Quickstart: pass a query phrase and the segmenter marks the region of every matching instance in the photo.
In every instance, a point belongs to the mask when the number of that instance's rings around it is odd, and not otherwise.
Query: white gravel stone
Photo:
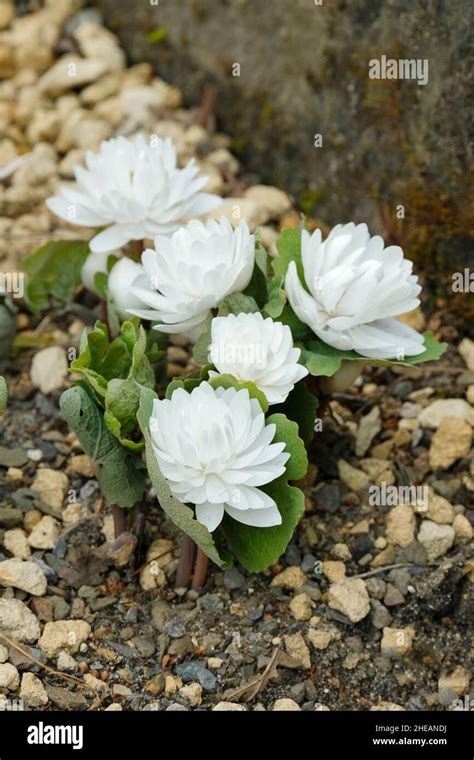
[[[468,338],[464,338],[458,346],[458,350],[464,361],[466,365],[469,370],[474,370],[474,342]]]
[[[46,395],[62,387],[68,372],[68,364],[65,350],[60,346],[50,346],[37,352],[34,356],[32,362],[30,375],[32,384],[39,388],[42,393]]]
[[[84,59],[75,54],[66,54],[59,58],[38,81],[38,91],[42,94],[52,97],[56,97],[70,90],[84,86],[96,81],[109,70],[109,66],[106,60],[100,59]]]
[[[471,448],[473,433],[471,425],[468,421],[455,417],[444,417],[441,421],[437,429],[432,438],[429,453],[429,460],[430,466],[433,470],[442,469],[447,469],[459,459],[468,456]]]
[[[290,210],[292,204],[289,196],[283,191],[275,187],[262,185],[256,185],[245,191],[244,195],[266,210],[269,219],[277,219]]]
[[[10,530],[5,531],[3,544],[5,548],[16,558],[24,560],[28,559],[31,554],[31,550],[26,533],[21,528],[15,528]]]
[[[427,556],[430,561],[434,560],[444,555],[450,549],[454,542],[455,535],[455,531],[453,527],[449,525],[440,525],[430,520],[423,520],[417,537],[419,542],[424,546]]]
[[[314,603],[307,593],[303,593],[295,595],[288,605],[294,618],[299,621],[309,620],[312,614],[312,610]]]
[[[20,683],[19,673],[16,667],[9,663],[0,664],[0,687],[4,688],[10,691],[13,691],[17,689]]]
[[[0,632],[4,633],[7,637],[12,638],[20,642],[33,643],[37,641],[40,635],[40,626],[36,617],[24,603],[16,599],[12,599],[0,598]]]
[[[370,601],[365,582],[360,579],[347,579],[331,585],[328,594],[328,602],[330,607],[337,610],[347,616],[351,622],[356,623],[365,618],[370,611]]]
[[[289,698],[282,698],[277,700],[276,700],[273,706],[272,711],[301,711],[300,706],[293,700]]]
[[[67,476],[62,472],[48,468],[39,469],[31,486],[32,490],[36,491],[42,503],[54,510],[61,511],[69,484]]]
[[[294,658],[302,669],[310,669],[311,665],[310,652],[301,633],[290,634],[283,637],[283,638],[287,654]]]
[[[344,460],[342,459],[338,461],[339,475],[342,481],[353,491],[357,492],[362,491],[368,487],[370,482],[369,476],[366,473],[359,469],[354,467]]]
[[[473,529],[471,524],[467,518],[462,514],[457,514],[455,517],[452,525],[455,532],[455,544],[462,544],[467,543],[472,540],[473,534]]]
[[[60,524],[56,519],[46,514],[34,527],[28,539],[30,546],[36,549],[53,549],[58,541],[60,534]]]
[[[436,400],[423,409],[418,418],[421,425],[427,428],[438,428],[442,421],[446,417],[454,417],[465,420],[472,426],[474,423],[474,409],[464,399],[456,398],[451,399],[440,399]]]
[[[412,506],[405,504],[401,504],[391,509],[386,518],[386,537],[388,541],[401,547],[406,547],[413,542],[415,538],[416,520]]]
[[[383,637],[381,643],[381,653],[393,658],[403,657],[410,652],[415,636],[415,631],[412,627],[402,628],[397,628],[383,627]]]
[[[48,703],[49,699],[45,689],[39,678],[31,673],[27,672],[22,675],[20,691],[20,698],[24,700],[29,707],[38,708]]]
[[[59,652],[57,660],[57,670],[62,672],[63,671],[73,671],[77,670],[78,665],[74,658],[66,651],[63,650]]]
[[[80,620],[60,620],[62,621],[49,622],[45,625],[42,636],[39,640],[38,644],[43,653],[50,659],[58,655],[61,650],[65,650],[70,653],[74,653],[78,652],[81,646],[87,639],[91,632],[91,627],[86,621]]]
[[[356,456],[361,457],[367,452],[374,438],[381,431],[380,410],[378,406],[374,406],[370,412],[361,419],[357,433],[355,450]]]
[[[223,216],[228,219],[233,226],[237,226],[242,220],[246,221],[251,231],[255,230],[258,225],[265,224],[269,218],[267,210],[248,198],[228,197],[222,201],[224,202],[208,215],[206,218],[220,219]]]
[[[448,500],[436,493],[430,486],[428,489],[428,508],[426,512],[422,512],[422,516],[439,524],[452,524],[454,519],[455,513],[453,507]]]
[[[45,594],[47,587],[47,581],[43,572],[37,564],[31,561],[24,561],[16,558],[0,562],[0,585],[7,587],[17,588],[34,595],[41,596]]]
[[[295,590],[301,587],[306,582],[306,577],[302,569],[297,566],[290,566],[275,576],[271,582],[271,586],[283,588],[290,590]]]
[[[470,676],[466,669],[461,666],[457,666],[452,673],[442,673],[439,678],[438,683],[438,695],[440,703],[444,706],[449,706],[455,698],[465,695],[469,692]]]

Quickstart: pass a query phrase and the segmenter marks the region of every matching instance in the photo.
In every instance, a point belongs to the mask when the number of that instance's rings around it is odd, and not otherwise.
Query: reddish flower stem
[[[189,536],[185,534],[182,541],[180,554],[176,577],[176,587],[187,587],[190,583],[192,574],[196,549],[197,548],[195,543]]]
[[[121,508],[116,505],[111,505],[111,510],[114,522],[115,538],[118,538],[122,533],[126,531],[127,527],[127,523],[126,514],[125,510]]]
[[[208,558],[206,554],[199,548],[198,548],[192,584],[192,589],[199,589],[204,587],[205,583],[208,565]]]

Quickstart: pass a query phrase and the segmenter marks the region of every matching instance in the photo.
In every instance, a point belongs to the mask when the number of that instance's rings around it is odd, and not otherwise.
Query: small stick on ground
[[[399,563],[382,566],[378,568],[358,575],[350,576],[349,580],[356,579],[362,579],[369,578],[382,573],[395,569],[410,567],[421,567],[415,563],[407,562],[409,563]]]
[[[208,558],[206,554],[199,548],[197,550],[197,554],[194,573],[192,583],[192,589],[199,589],[204,587],[205,583],[208,565]]]
[[[17,643],[9,638],[4,634],[0,632],[0,638],[6,642],[10,646],[19,652],[28,659],[44,670],[52,675],[68,681],[88,690],[93,691],[92,687],[75,677],[56,670],[47,665],[31,654]]]
[[[183,538],[176,577],[176,587],[188,587],[191,579],[196,550],[197,548],[195,543],[186,533]]]

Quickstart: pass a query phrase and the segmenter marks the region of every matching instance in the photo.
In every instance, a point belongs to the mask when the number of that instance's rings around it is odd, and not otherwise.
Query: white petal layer
[[[242,381],[252,381],[265,395],[270,404],[283,403],[296,383],[308,374],[308,370],[298,363],[300,350],[294,348],[292,336],[290,328],[280,322],[275,322],[269,317],[264,319],[261,313],[240,314],[214,318],[211,324],[211,335],[212,341],[209,354],[209,361],[213,363],[220,374],[230,374]]]
[[[133,292],[147,308],[131,312],[142,318],[157,322],[155,329],[169,333],[182,333],[197,329],[205,323],[211,310],[219,305],[227,295],[243,290],[249,282],[253,272],[255,253],[255,239],[249,232],[247,224],[242,221],[235,230],[223,216],[219,223],[212,219],[205,224],[195,220],[182,227],[170,237],[159,236],[155,237],[155,249],[147,249],[142,256],[142,264],[147,277],[132,288]]]
[[[98,253],[90,252],[81,270],[81,280],[85,287],[92,292],[96,292],[95,287],[95,275],[98,273],[102,273],[107,274],[108,270],[108,262],[109,256],[113,256],[119,258],[123,255],[120,250],[111,250]]]
[[[211,531],[216,529],[226,512],[234,519],[247,525],[266,527],[281,524],[281,517],[275,501],[259,487],[273,481],[284,473],[289,454],[284,451],[284,443],[272,443],[275,433],[275,425],[265,425],[265,417],[257,400],[250,398],[247,390],[212,388],[207,382],[203,382],[189,394],[183,389],[177,389],[170,399],[155,400],[150,421],[150,432],[154,453],[163,476],[168,480],[172,492],[179,500],[196,505],[196,518]]]
[[[108,278],[108,292],[110,300],[114,305],[121,320],[124,320],[131,317],[128,310],[133,307],[137,308],[143,305],[140,299],[132,293],[131,287],[134,281],[143,276],[143,268],[139,263],[127,258],[123,258],[114,264]]]
[[[310,327],[316,335],[328,344],[340,350],[354,350],[361,355],[372,358],[402,359],[406,356],[419,355],[424,349],[423,339],[418,333],[393,319],[419,306],[418,296],[421,290],[417,277],[412,274],[412,263],[404,258],[402,249],[397,246],[384,247],[382,237],[370,237],[366,224],[349,224],[334,227],[326,240],[322,242],[320,229],[310,235],[306,230],[302,232],[301,252],[306,284],[300,282],[295,263],[291,262],[286,275],[285,285],[289,302],[297,317]]]
[[[102,252],[123,246],[130,241],[154,237],[159,234],[171,234],[188,219],[200,216],[217,208],[223,202],[218,197],[201,191],[208,178],[198,176],[198,169],[191,160],[184,169],[178,168],[175,148],[170,139],[155,138],[148,142],[141,134],[131,140],[121,136],[102,142],[99,152],[86,152],[86,168],[76,166],[75,173],[78,190],[65,186],[60,189],[60,194],[47,200],[47,206],[55,214],[70,223],[84,226],[109,228],[102,231],[91,240],[91,251]]]

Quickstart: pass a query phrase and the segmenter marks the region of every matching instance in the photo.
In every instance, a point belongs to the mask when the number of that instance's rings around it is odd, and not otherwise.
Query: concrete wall
[[[401,239],[431,271],[438,272],[446,258],[461,263],[472,260],[473,225],[469,197],[472,193],[474,3],[470,0],[326,0],[316,6],[314,0],[162,0],[154,7],[146,0],[97,0],[111,28],[120,35],[132,60],[153,61],[162,77],[180,86],[189,102],[199,102],[206,83],[216,82],[220,88],[216,111],[220,127],[234,137],[233,150],[266,181],[291,191],[301,208],[331,224],[349,219],[366,220],[393,240]],[[428,59],[429,84],[422,86],[413,81],[370,79],[369,61],[382,55],[394,58]],[[396,220],[396,205],[405,206],[405,221]],[[314,134],[321,133],[324,147],[314,148]],[[234,63],[240,64],[240,77],[232,76]],[[149,35],[166,38],[150,44]]]

